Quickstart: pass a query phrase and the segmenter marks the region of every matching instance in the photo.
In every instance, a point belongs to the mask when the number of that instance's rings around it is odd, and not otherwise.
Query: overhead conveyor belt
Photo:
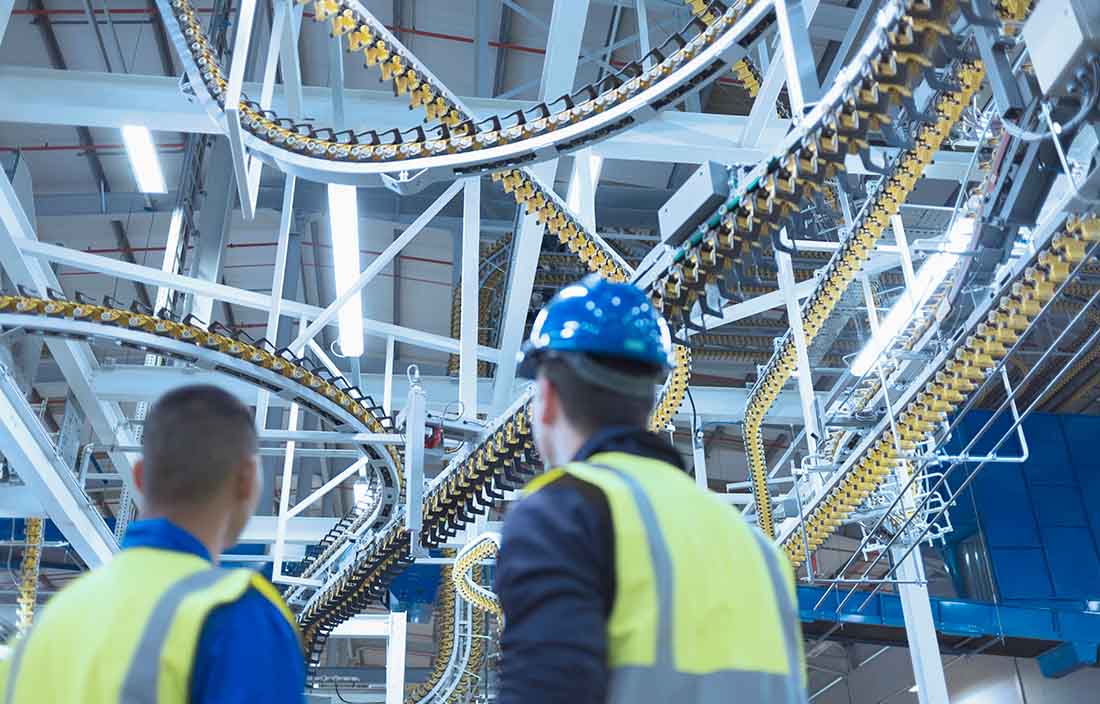
[[[708,4],[707,21],[697,17],[663,44],[592,86],[508,115],[480,116],[469,110],[357,0],[317,0],[312,3],[314,19],[329,25],[332,36],[341,38],[346,51],[363,55],[367,66],[379,66],[383,80],[393,83],[395,93],[410,96],[410,105],[438,123],[409,129],[372,125],[362,130],[339,131],[304,120],[284,118],[245,98],[239,108],[247,146],[273,161],[281,169],[313,180],[349,183],[366,176],[407,171],[423,182],[503,170],[550,159],[579,150],[645,121],[723,76],[775,19],[767,0],[727,7],[716,0]],[[219,122],[223,122],[228,83],[188,0],[158,0],[169,34],[181,54],[196,94]]]
[[[68,300],[52,291],[53,299],[21,295],[0,295],[0,327],[91,342],[107,342],[161,355],[241,378],[315,412],[336,427],[355,433],[392,433],[393,423],[378,404],[345,380],[306,357],[299,357],[286,350],[276,350],[265,340],[254,341],[216,325],[206,328],[191,320],[179,321],[109,304],[95,304],[82,299]],[[369,444],[362,446],[362,453],[381,462],[385,469],[374,473],[388,493],[378,492],[382,501],[379,511],[359,511],[322,542],[322,555],[313,562],[322,563],[336,547],[336,538],[363,532],[369,519],[380,524],[391,518],[404,493],[402,467],[403,453],[398,445],[380,446]]]
[[[901,153],[886,179],[881,183],[848,236],[825,269],[821,282],[802,308],[802,321],[807,346],[811,343],[861,269],[902,204],[915,187],[920,176],[981,84],[984,72],[979,62],[961,63],[951,74],[958,88],[943,92],[930,108],[933,121],[919,128],[914,147]],[[747,405],[745,423],[748,459],[759,526],[769,538],[775,536],[770,500],[766,484],[767,467],[763,435],[763,422],[783,387],[793,375],[796,365],[796,350],[792,332],[788,331],[779,348],[767,365],[754,386]]]
[[[728,283],[731,271],[740,271],[740,279],[752,274],[769,240],[777,248],[777,233],[791,215],[822,189],[825,180],[844,170],[844,156],[866,150],[868,133],[891,123],[901,105],[919,127],[910,138],[913,145],[899,155],[859,222],[826,267],[817,288],[804,304],[802,318],[808,345],[866,261],[885,228],[916,183],[983,79],[981,62],[960,60],[948,52],[944,40],[951,35],[950,19],[954,12],[952,3],[900,3],[886,6],[879,14],[868,39],[819,104],[787,139],[776,155],[747,175],[744,184],[668,261],[662,274],[650,276],[650,286],[671,324],[681,330],[700,326],[693,318],[697,304],[703,313],[718,314],[709,308],[716,288],[719,300],[729,298]],[[795,369],[796,348],[793,336],[789,331],[755,385],[745,414],[749,464],[760,527],[768,536],[775,536],[767,488],[762,426],[766,413]],[[914,89],[923,81],[949,85],[926,111],[918,110],[912,97]],[[951,77],[944,82],[935,72],[944,65],[952,66]]]
[[[951,343],[927,365],[906,393],[892,403],[892,411],[864,438],[814,501],[804,508],[804,524],[786,529],[779,540],[794,565],[801,565],[871,493],[921,444],[934,439],[938,427],[990,381],[1006,354],[1030,328],[1031,322],[1052,299],[1069,276],[1093,253],[1100,238],[1100,218],[1090,216],[1062,218],[1065,225],[1036,232],[1035,252],[1016,267],[1013,275],[999,289],[999,294],[981,302]],[[890,415],[897,420],[892,428]]]

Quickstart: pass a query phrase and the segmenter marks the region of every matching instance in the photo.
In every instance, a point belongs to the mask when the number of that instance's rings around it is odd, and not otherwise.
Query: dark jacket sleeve
[[[304,702],[305,680],[304,658],[297,635],[277,607],[256,590],[250,589],[240,600],[220,607],[212,611],[201,633],[191,679],[191,704],[300,704]]]
[[[495,586],[505,612],[498,704],[603,704],[608,684],[606,622],[614,596],[613,542],[605,497],[598,489],[567,475],[515,504],[505,520]]]

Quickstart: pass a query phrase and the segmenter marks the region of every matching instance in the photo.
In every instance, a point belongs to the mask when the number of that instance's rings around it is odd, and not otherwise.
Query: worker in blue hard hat
[[[594,275],[561,290],[537,318],[520,356],[519,374],[534,379],[536,389],[530,412],[535,442],[548,471],[531,482],[506,516],[495,586],[505,614],[498,704],[707,703],[806,702],[805,672],[792,571],[776,546],[745,524],[739,513],[689,478],[681,456],[665,438],[646,430],[659,382],[674,363],[669,328],[642,291],[630,284],[609,282]]]

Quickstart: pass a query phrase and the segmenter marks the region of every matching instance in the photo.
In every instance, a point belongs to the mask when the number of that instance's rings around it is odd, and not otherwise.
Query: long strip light
[[[944,248],[928,257],[914,278],[913,285],[904,291],[880,325],[870,342],[864,347],[851,364],[851,372],[857,376],[862,376],[871,370],[881,354],[922,308],[959,260],[969,243],[974,231],[975,223],[974,218],[967,217],[956,219],[947,236]]]
[[[359,229],[356,187],[329,183],[327,187],[335,280],[336,296],[340,296],[354,284],[360,273]],[[363,354],[363,321],[361,295],[354,295],[338,312],[340,355],[358,358]]]
[[[139,190],[144,193],[167,193],[167,188],[150,131],[144,126],[122,126],[122,135],[125,146]]]

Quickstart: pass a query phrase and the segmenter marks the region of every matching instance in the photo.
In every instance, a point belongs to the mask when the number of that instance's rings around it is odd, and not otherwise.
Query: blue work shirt
[[[190,700],[192,704],[303,704],[305,688],[305,663],[297,635],[281,613],[267,598],[254,589],[250,589],[240,600],[213,609],[203,628],[197,648],[191,677]],[[151,548],[189,553],[210,561],[210,553],[193,535],[165,518],[136,521],[130,525],[122,544],[122,548]]]

